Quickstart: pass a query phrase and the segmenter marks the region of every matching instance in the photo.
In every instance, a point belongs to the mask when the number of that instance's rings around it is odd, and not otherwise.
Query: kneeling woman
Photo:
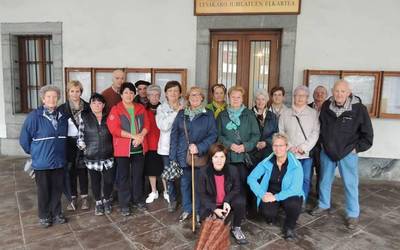
[[[209,155],[211,159],[211,163],[206,167],[201,170],[198,184],[200,199],[200,213],[202,221],[211,214],[214,214],[221,218],[226,217],[232,210],[233,216],[232,229],[232,233],[238,244],[246,244],[247,242],[245,236],[241,230],[241,222],[245,215],[246,209],[245,197],[240,194],[240,182],[238,173],[236,168],[226,164],[227,149],[221,143],[214,143],[209,150]]]
[[[247,181],[251,189],[257,197],[257,204],[262,213],[270,224],[276,220],[279,206],[282,206],[286,214],[283,230],[284,239],[294,239],[296,236],[294,230],[295,225],[300,213],[304,195],[302,187],[303,181],[303,172],[301,164],[296,158],[293,153],[288,152],[288,139],[286,135],[281,133],[277,133],[273,135],[272,142],[273,153],[268,157],[258,164],[248,177]],[[260,183],[257,181],[262,178]]]
[[[89,173],[91,180],[92,192],[96,202],[95,211],[95,215],[103,215],[105,211],[109,215],[112,211],[110,198],[113,188],[115,169],[113,166],[114,161],[113,156],[112,137],[108,129],[106,122],[107,117],[105,112],[103,112],[105,105],[105,100],[103,96],[95,92],[90,99],[90,110],[82,113],[79,126],[77,145],[79,149],[84,150],[84,159],[86,167],[89,169]],[[103,190],[101,190],[102,182],[103,178]],[[103,198],[101,195],[103,192]]]

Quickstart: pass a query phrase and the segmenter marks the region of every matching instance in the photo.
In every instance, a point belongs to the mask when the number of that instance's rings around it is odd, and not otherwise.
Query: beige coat
[[[298,113],[292,108],[285,109],[280,117],[279,122],[279,131],[285,133],[289,138],[289,148],[295,146],[300,147],[305,153],[302,155],[295,154],[298,159],[309,158],[309,153],[315,145],[318,140],[319,136],[320,126],[318,117],[318,113],[313,109],[306,105],[302,111]],[[298,117],[305,133],[307,140],[305,138],[298,122],[296,116]]]

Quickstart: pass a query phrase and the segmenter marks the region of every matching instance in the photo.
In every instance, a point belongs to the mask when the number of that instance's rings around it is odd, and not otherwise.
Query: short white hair
[[[51,85],[46,85],[42,87],[41,87],[39,91],[39,95],[41,99],[43,99],[46,93],[50,91],[53,91],[57,93],[57,99],[61,98],[60,97],[60,93],[61,94],[60,90],[57,86]]]
[[[269,100],[269,96],[267,91],[263,89],[259,89],[257,90],[256,90],[255,94],[255,98],[257,98],[259,96],[263,96],[266,100],[267,101]]]
[[[153,84],[152,84],[148,86],[147,89],[147,95],[149,95],[154,92],[159,93],[157,94],[161,95],[161,90],[160,86]]]
[[[293,95],[296,96],[299,91],[303,91],[306,92],[307,96],[309,96],[309,90],[307,86],[303,85],[301,85],[297,86],[294,90]]]

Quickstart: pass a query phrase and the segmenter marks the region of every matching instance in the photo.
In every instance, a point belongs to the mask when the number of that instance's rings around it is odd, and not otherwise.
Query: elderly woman
[[[159,139],[160,135],[160,131],[157,126],[155,117],[157,109],[160,103],[161,88],[157,85],[151,85],[147,87],[147,97],[149,101],[147,108],[148,118],[149,116],[150,130],[147,136],[148,146],[149,150],[145,156],[145,176],[148,176],[151,187],[151,192],[146,199],[146,203],[151,203],[159,197],[158,191],[156,185],[156,180],[157,176],[160,176],[164,168],[161,157],[157,152]],[[165,180],[162,180],[164,188],[164,198],[168,198],[168,195]]]
[[[214,214],[221,218],[225,218],[231,212],[233,213],[232,222],[232,233],[238,244],[246,244],[247,242],[246,238],[241,229],[241,221],[245,218],[246,208],[245,198],[240,193],[240,182],[236,167],[227,164],[227,150],[221,143],[214,143],[209,150],[209,156],[211,160],[210,164],[206,167],[201,169],[200,173],[198,187],[199,185],[200,203],[201,204],[200,211],[202,221],[210,215]]]
[[[206,108],[210,110],[214,113],[215,118],[217,118],[217,117],[221,111],[225,110],[226,106],[225,98],[226,94],[227,91],[225,86],[222,84],[215,84],[211,87],[212,97],[212,102],[207,105]]]
[[[246,163],[246,157],[249,157],[248,153],[252,151],[256,146],[260,139],[260,132],[256,118],[253,112],[246,108],[243,104],[243,97],[245,93],[244,88],[237,86],[230,88],[228,94],[230,102],[226,110],[221,112],[217,119],[218,135],[218,139],[224,146],[228,148],[228,158],[231,164],[237,168],[241,182],[241,192],[246,193],[247,188],[246,181],[249,171],[250,166]]]
[[[302,185],[303,181],[303,171],[300,163],[296,158],[293,153],[288,152],[288,137],[282,133],[278,133],[273,136],[272,141],[273,153],[256,166],[249,176],[247,181],[251,189],[257,198],[257,204],[261,212],[266,219],[268,223],[272,223],[276,221],[279,207],[282,206],[286,216],[283,228],[284,238],[290,240],[296,238],[294,229],[298,218],[300,214],[303,197]],[[261,183],[259,180],[261,177]]]
[[[255,97],[255,105],[252,110],[256,117],[260,131],[261,137],[256,146],[256,150],[252,152],[255,163],[259,162],[269,155],[272,151],[272,135],[278,131],[278,120],[276,115],[272,111],[268,110],[267,106],[268,98],[268,93],[264,90],[257,90]]]
[[[285,90],[284,88],[280,86],[275,86],[277,87],[273,87],[270,91],[270,100],[268,106],[270,111],[271,111],[277,116],[278,120],[283,111],[287,109],[287,108],[284,103],[285,97]]]
[[[41,226],[46,228],[54,224],[62,224],[66,222],[66,218],[62,215],[61,200],[61,196],[63,189],[64,168],[67,163],[66,158],[66,139],[68,131],[68,126],[67,115],[62,113],[57,110],[57,105],[60,95],[60,89],[51,85],[46,85],[41,88],[39,93],[44,105],[30,112],[25,121],[22,127],[20,135],[20,144],[24,151],[32,156],[32,168],[34,169],[37,188],[39,222]]]
[[[214,115],[210,110],[207,110],[203,104],[205,97],[203,91],[198,87],[191,87],[187,94],[188,105],[184,110],[180,110],[177,115],[172,126],[170,142],[170,160],[178,163],[183,170],[183,175],[180,183],[181,187],[183,211],[179,219],[181,222],[189,218],[192,212],[192,169],[187,163],[187,154],[202,156],[207,155],[208,149],[217,140],[217,133]],[[195,205],[196,207],[196,213],[199,214],[200,204],[198,198]],[[195,166],[195,180],[197,180],[199,168]],[[195,185],[196,189],[194,193],[198,194],[198,185]],[[199,221],[199,217],[196,219]]]
[[[158,106],[156,114],[156,120],[157,126],[160,131],[160,137],[159,137],[157,153],[161,156],[164,168],[167,168],[170,163],[169,157],[170,151],[170,136],[172,128],[172,125],[179,111],[183,109],[182,103],[180,102],[182,90],[180,83],[177,81],[170,81],[165,84],[164,90],[166,101],[159,106]],[[175,185],[175,181],[168,181],[167,185],[168,189],[168,193],[164,193],[164,199],[169,200],[168,207],[168,211],[173,212],[176,210],[177,204],[176,198],[177,194]]]
[[[118,198],[122,216],[129,216],[131,213],[129,205],[131,202],[141,210],[145,210],[146,206],[144,200],[143,188],[144,176],[144,155],[148,149],[146,136],[149,131],[149,123],[148,114],[143,105],[133,102],[136,92],[135,86],[131,82],[126,82],[121,85],[120,92],[122,101],[112,108],[108,117],[107,122],[108,127],[113,137],[114,155],[117,165]]]
[[[83,153],[77,148],[78,128],[80,121],[80,115],[81,113],[90,109],[89,104],[81,98],[83,87],[79,81],[70,81],[67,85],[67,101],[59,107],[61,111],[69,116],[68,123],[67,151],[68,171],[72,202],[67,206],[67,210],[76,210],[78,193],[77,191],[78,181],[79,180],[81,204],[81,209],[85,210],[89,209],[88,194],[88,172],[83,160]]]
[[[296,157],[300,161],[303,168],[304,175],[303,188],[305,199],[303,205],[303,211],[305,210],[310,186],[312,163],[312,159],[309,153],[315,145],[319,136],[319,122],[317,112],[308,106],[307,102],[309,94],[309,90],[306,86],[300,85],[294,89],[294,99],[292,108],[284,111],[281,115],[279,122],[279,131],[288,135],[289,139],[289,149]]]

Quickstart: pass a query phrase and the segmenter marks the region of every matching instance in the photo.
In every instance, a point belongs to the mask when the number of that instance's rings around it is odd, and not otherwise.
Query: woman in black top
[[[201,169],[198,186],[199,187],[200,203],[200,215],[202,220],[212,214],[214,214],[220,218],[226,218],[231,211],[233,212],[232,228],[231,232],[235,238],[238,244],[246,244],[247,242],[246,238],[241,229],[241,221],[245,216],[246,208],[245,197],[240,194],[240,182],[238,173],[236,168],[226,164],[227,150],[221,143],[214,143],[209,150],[209,156],[212,162],[206,167]]]

